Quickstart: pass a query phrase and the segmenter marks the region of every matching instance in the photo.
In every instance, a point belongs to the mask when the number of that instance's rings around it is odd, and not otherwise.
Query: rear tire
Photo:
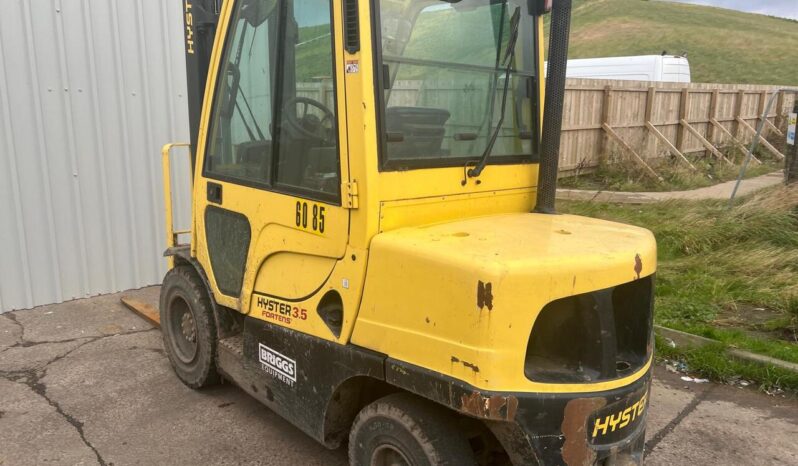
[[[206,289],[192,266],[182,265],[175,267],[166,274],[161,288],[160,301],[160,313],[163,343],[170,362],[178,378],[190,388],[197,389],[216,384],[220,381],[216,368],[216,357],[217,335],[213,309]]]
[[[349,447],[349,460],[351,466],[475,466],[476,462],[474,455],[467,441],[457,427],[456,418],[451,412],[440,406],[406,393],[397,393],[380,399],[367,406],[360,412],[355,420],[350,434]]]

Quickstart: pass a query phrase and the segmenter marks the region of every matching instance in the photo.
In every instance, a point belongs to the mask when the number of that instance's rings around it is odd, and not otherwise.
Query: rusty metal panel
[[[188,140],[185,68],[182,46],[182,11],[180,2],[156,0],[6,0],[0,18],[0,312],[26,308],[159,283],[165,271],[165,239],[161,188],[160,147],[167,142]],[[189,226],[190,183],[187,163],[173,169],[177,228]]]

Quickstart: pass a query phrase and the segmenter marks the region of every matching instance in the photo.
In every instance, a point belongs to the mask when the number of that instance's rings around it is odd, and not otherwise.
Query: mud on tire
[[[350,434],[349,447],[350,466],[395,465],[422,466],[469,466],[476,465],[474,455],[467,441],[458,428],[455,416],[443,407],[406,393],[397,393],[382,398],[363,408],[355,420]]]
[[[162,284],[160,296],[160,316],[164,347],[173,368],[179,379],[187,386],[196,389],[216,384],[220,380],[216,368],[216,352],[217,334],[212,305],[206,289],[193,268],[187,265],[181,265],[174,268],[167,273]]]

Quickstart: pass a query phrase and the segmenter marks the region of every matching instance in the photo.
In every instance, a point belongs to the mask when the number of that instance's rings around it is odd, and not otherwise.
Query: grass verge
[[[689,366],[691,371],[699,372],[705,376],[714,380],[725,383],[732,382],[736,377],[757,382],[763,390],[768,391],[779,389],[787,389],[794,393],[798,391],[798,374],[775,367],[767,367],[760,364],[738,360],[730,357],[726,354],[724,344],[710,345],[705,347],[692,349],[672,348],[657,337],[657,357],[675,360],[682,360]]]
[[[798,198],[798,186],[769,189],[739,201],[729,210],[727,201],[672,201],[643,206],[580,202],[562,202],[560,211],[642,226],[652,230],[657,237],[659,250],[655,320],[657,324],[718,340],[725,346],[734,347],[792,362],[798,363]],[[721,380],[734,367],[742,369],[743,364],[728,362],[721,352],[713,356],[711,350],[702,349],[685,353],[685,357],[694,363],[694,368]],[[798,380],[778,376],[778,380],[787,380],[793,390],[798,389]],[[747,317],[763,313],[768,316],[766,320],[754,320]],[[760,374],[754,380],[775,382],[773,377],[765,378]],[[739,316],[733,325],[729,325],[728,314]]]
[[[660,182],[652,177],[642,166],[633,162],[626,157],[614,154],[600,161],[598,167],[593,171],[564,178],[560,182],[560,187],[572,189],[630,192],[655,192],[688,190],[706,187],[737,179],[741,169],[741,164],[744,158],[739,150],[732,149],[724,151],[729,159],[737,163],[731,165],[711,157],[695,156],[687,156],[696,169],[692,169],[680,159],[675,157],[664,157],[647,161],[654,171],[664,178],[664,182]],[[783,168],[783,163],[770,153],[761,149],[757,151],[757,157],[764,163],[760,164],[750,163],[745,174],[746,179],[773,172]]]

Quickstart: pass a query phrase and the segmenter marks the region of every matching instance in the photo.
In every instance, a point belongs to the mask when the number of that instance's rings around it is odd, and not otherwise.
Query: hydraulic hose
[[[540,152],[539,179],[538,184],[537,201],[534,213],[555,214],[555,205],[559,160],[560,142],[568,56],[569,40],[572,5],[572,0],[555,0],[552,5],[550,41],[548,67],[548,75],[546,79],[544,116]]]

